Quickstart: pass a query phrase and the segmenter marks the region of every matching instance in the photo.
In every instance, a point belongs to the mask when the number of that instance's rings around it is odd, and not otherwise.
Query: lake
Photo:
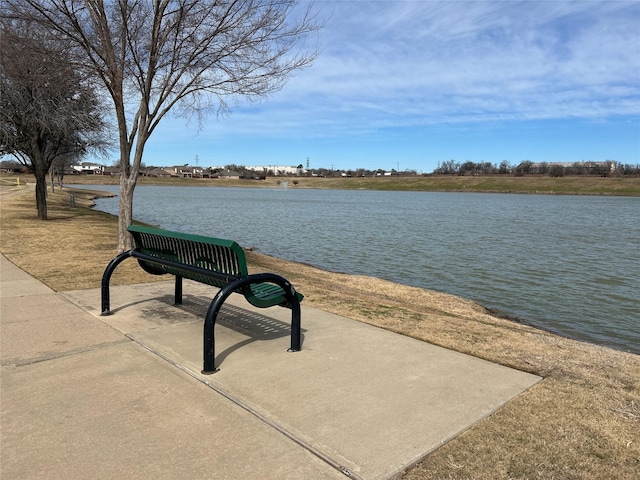
[[[335,271],[379,277],[398,283],[449,293],[474,300],[500,314],[512,316],[524,322],[569,337],[640,354],[640,198],[626,197],[324,190],[290,188],[237,188],[136,186],[134,202],[134,218],[167,229],[231,239],[266,254]],[[96,208],[117,215],[118,198],[98,199]],[[118,193],[118,186],[89,187]]]

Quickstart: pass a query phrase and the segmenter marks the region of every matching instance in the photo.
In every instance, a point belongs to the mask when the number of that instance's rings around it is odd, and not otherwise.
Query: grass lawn
[[[563,338],[544,331],[493,316],[482,307],[470,301],[441,293],[395,284],[375,278],[334,273],[247,251],[251,271],[274,271],[288,278],[305,296],[305,302],[317,308],[381,327],[428,342],[542,376],[544,380],[430,455],[421,463],[403,474],[403,480],[428,479],[574,479],[638,479],[640,463],[640,356]],[[103,269],[116,252],[117,226],[115,217],[85,208],[91,203],[86,193],[76,193],[76,208],[69,205],[69,188],[49,195],[49,221],[37,221],[34,191],[27,186],[0,192],[2,232],[0,239],[0,251],[11,261],[57,291],[99,287]],[[139,283],[158,279],[144,273],[135,262],[126,262],[115,271],[113,284]]]

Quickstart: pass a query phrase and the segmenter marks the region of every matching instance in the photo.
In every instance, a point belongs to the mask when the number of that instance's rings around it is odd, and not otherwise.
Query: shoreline
[[[640,177],[600,177],[578,176],[555,177],[535,176],[460,176],[434,175],[430,176],[353,177],[269,177],[265,180],[215,179],[183,178],[163,178],[139,177],[137,185],[227,187],[260,188],[282,188],[279,184],[284,181],[288,182],[287,189],[324,189],[441,192],[456,192],[555,195],[620,196],[640,197]],[[98,184],[116,185],[120,182],[118,177],[82,175],[64,177],[67,185],[84,185]]]
[[[452,296],[463,302],[471,302],[479,308],[483,309],[488,315],[540,330],[567,339],[587,343],[595,346],[599,346],[633,354],[635,353],[605,345],[601,345],[591,342],[576,338],[556,332],[551,329],[547,329],[534,324],[518,316],[500,312],[481,303],[468,298],[452,294],[448,292],[422,288],[424,290]],[[341,275],[354,276],[352,273],[339,271],[330,270],[310,263],[302,262],[290,262],[306,266],[330,274],[337,274]],[[110,192],[95,190],[81,190],[90,194],[89,199],[93,200],[97,198],[113,198],[119,196]],[[255,255],[271,258],[274,262],[281,261],[290,261],[272,255],[263,253],[254,247],[247,247],[241,246],[245,252],[251,252]],[[101,212],[113,217],[116,220],[117,216],[107,212]],[[395,282],[391,282],[406,287],[411,287],[413,286]],[[147,224],[136,219],[133,220],[137,223],[143,225]],[[368,276],[366,277],[379,280],[385,280],[378,277]],[[158,225],[147,225],[157,228],[162,228]],[[95,202],[89,207],[91,208],[95,207]]]
[[[636,355],[640,354],[610,345],[604,345],[591,341],[570,336],[549,328],[545,328],[521,317],[493,309],[477,301],[447,292],[408,285],[387,280],[372,276],[357,275],[346,272],[329,270],[313,264],[288,260],[264,253],[253,247],[242,247],[246,253],[255,257],[259,256],[269,260],[271,264],[285,262],[310,268],[331,275],[338,275],[350,277],[361,277],[384,282],[388,282],[399,287],[414,288],[438,295],[446,295],[465,304],[470,304],[492,317],[530,328],[568,340],[582,343],[596,347],[609,349],[627,354]],[[55,189],[59,193],[68,194],[70,190],[81,195],[76,201],[77,206],[87,208],[91,210],[110,217],[117,223],[117,216],[107,212],[95,210],[95,198],[113,198],[119,195],[111,192],[81,188],[77,188],[73,185],[85,185],[83,184],[65,184],[62,189]],[[147,225],[146,223],[133,219],[137,224]],[[159,228],[157,225],[148,225]]]
[[[456,478],[528,479],[577,478],[591,480],[614,477],[624,480],[635,480],[640,462],[640,443],[637,439],[640,415],[640,356],[561,337],[542,330],[492,316],[479,304],[454,296],[367,277],[334,273],[248,251],[247,258],[252,272],[271,271],[287,278],[304,294],[307,305],[488,361],[541,376],[543,380],[459,436],[430,453],[423,461],[400,475],[401,480],[452,479]],[[99,287],[104,268],[114,256],[117,243],[117,223],[115,217],[93,209],[69,206],[67,190],[50,196],[50,221],[37,221],[33,193],[25,189],[25,193],[2,197],[2,235],[0,239],[0,250],[11,261],[58,292]],[[112,284],[131,284],[162,280],[146,274],[133,262],[124,262],[112,278]]]
[[[483,298],[488,304],[483,303],[483,299],[477,295],[469,298],[459,294],[464,292],[454,292],[443,289],[441,284],[439,289],[423,285],[424,282],[416,281],[413,285],[439,292],[458,296],[462,299],[475,302],[478,306],[484,309],[488,314],[528,326],[569,339],[614,349],[618,351],[640,355],[640,351],[636,346],[635,342],[624,336],[619,330],[603,336],[598,334],[596,328],[599,324],[605,332],[609,332],[608,327],[611,323],[606,320],[606,311],[600,311],[601,315],[594,319],[594,330],[584,329],[570,316],[556,324],[553,320],[553,308],[547,310],[545,315],[529,318],[520,314],[526,309],[517,309],[518,305],[511,309],[498,308],[502,304],[489,296]],[[337,264],[323,266],[321,258],[316,258],[317,263],[309,263],[310,266],[329,273],[352,274],[354,272],[347,272]],[[114,194],[102,191],[86,190],[88,192],[95,192],[95,196],[108,197],[113,197]],[[246,250],[253,250],[264,255],[273,255],[269,252],[264,253],[250,244],[242,247]],[[404,286],[411,286],[411,283],[402,283],[403,279],[391,276],[390,280]],[[113,214],[118,214],[113,205],[108,209]],[[568,327],[563,329],[563,321],[567,322]],[[371,277],[374,278],[385,278],[383,272],[377,272],[384,277]],[[362,269],[363,273],[367,275],[367,269]],[[473,290],[465,292],[473,295]],[[294,257],[290,261],[297,261]],[[331,270],[337,266],[338,270]],[[158,217],[157,222],[162,222]],[[635,332],[632,328],[629,332]],[[161,228],[159,224],[155,226]]]

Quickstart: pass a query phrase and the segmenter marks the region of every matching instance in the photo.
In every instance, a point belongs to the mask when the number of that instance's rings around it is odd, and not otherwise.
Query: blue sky
[[[413,169],[427,174],[445,160],[493,162],[608,160],[640,164],[640,1],[478,1],[317,1],[314,7],[325,24],[317,37],[322,52],[313,65],[292,77],[282,90],[258,103],[238,104],[227,117],[209,116],[200,132],[182,119],[165,118],[148,143],[144,160],[147,165],[197,164],[207,166],[232,164],[253,165],[306,165],[308,157],[310,168],[356,169]]]

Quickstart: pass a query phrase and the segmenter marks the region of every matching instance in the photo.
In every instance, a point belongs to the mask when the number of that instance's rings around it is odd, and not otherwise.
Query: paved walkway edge
[[[202,319],[216,290],[191,282],[185,282],[183,306],[173,306],[173,281],[111,287],[112,316],[100,317],[100,288],[56,293],[0,256],[0,310],[2,377],[2,474],[12,478],[193,478],[293,478],[377,480],[391,479],[537,383],[541,378],[303,305],[302,317],[303,351],[288,354],[291,312],[283,308],[255,309],[240,296],[232,296],[223,306],[216,327],[216,358],[221,371],[209,376],[202,375]]]

